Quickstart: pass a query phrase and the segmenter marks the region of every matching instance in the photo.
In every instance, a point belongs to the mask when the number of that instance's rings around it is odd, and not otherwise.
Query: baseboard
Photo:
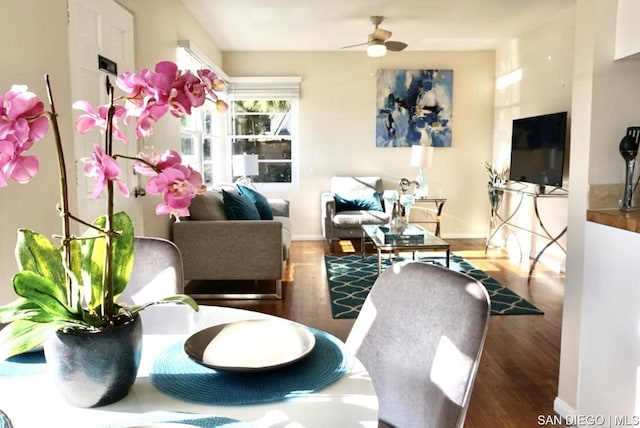
[[[563,420],[575,421],[577,413],[575,409],[574,409],[560,398],[556,397],[554,401],[554,412],[563,418]]]
[[[457,234],[447,234],[442,236],[443,239],[477,239],[481,238],[483,239],[487,237],[483,234]],[[315,241],[324,240],[323,235],[318,235],[310,234],[308,235],[304,234],[299,235],[293,235],[292,238],[293,241]]]

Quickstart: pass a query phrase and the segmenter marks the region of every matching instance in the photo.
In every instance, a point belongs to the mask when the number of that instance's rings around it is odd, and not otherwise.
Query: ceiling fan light
[[[378,42],[371,42],[367,47],[367,55],[370,57],[381,57],[385,55],[386,55],[387,49],[384,43]]]

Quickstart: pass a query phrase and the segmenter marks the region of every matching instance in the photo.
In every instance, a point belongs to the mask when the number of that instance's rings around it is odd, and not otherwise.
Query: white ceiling
[[[325,51],[338,50],[343,46],[366,42],[368,34],[374,29],[368,18],[372,15],[382,15],[386,19],[380,27],[394,32],[390,39],[409,44],[407,50],[419,51],[428,50],[466,50],[493,49],[503,42],[535,28],[556,14],[575,5],[576,0],[182,0],[213,38],[223,51]]]

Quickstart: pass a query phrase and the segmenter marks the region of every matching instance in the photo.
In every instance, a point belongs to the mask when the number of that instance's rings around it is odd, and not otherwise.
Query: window
[[[203,180],[207,188],[212,188],[216,180],[215,171],[214,162],[224,162],[224,156],[220,156],[216,150],[224,146],[226,116],[217,112],[215,105],[208,101],[201,107],[193,109],[191,115],[183,115],[181,119],[181,154],[183,162],[202,174]],[[219,77],[226,80],[227,78],[223,73],[201,54],[190,45],[188,41],[180,41],[178,51],[178,68],[194,71],[206,67],[214,70]]]
[[[296,160],[297,144],[297,127],[299,86],[300,78],[238,78],[231,80],[229,92],[229,133],[230,155],[248,154],[258,156],[258,175],[249,177],[258,188],[276,188],[289,187],[297,184],[297,164]],[[233,180],[241,177],[237,171],[232,171]],[[228,165],[232,165],[229,157]]]

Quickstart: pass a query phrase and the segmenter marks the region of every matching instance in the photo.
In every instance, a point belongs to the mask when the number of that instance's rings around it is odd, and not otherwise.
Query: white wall
[[[377,69],[454,69],[453,95],[452,148],[435,148],[433,167],[426,170],[430,194],[447,196],[442,225],[443,237],[485,237],[488,218],[487,179],[483,163],[491,159],[493,127],[493,101],[494,53],[490,51],[474,52],[410,52],[392,53],[378,60],[372,60],[363,52],[281,52],[253,53],[237,52],[224,54],[224,71],[231,76],[260,76],[293,75],[302,77],[300,108],[300,187],[294,191],[267,194],[271,196],[283,196],[290,199],[294,239],[318,239],[321,235],[320,192],[328,190],[329,178],[334,175],[375,175],[383,177],[385,188],[396,189],[400,177],[414,178],[418,170],[409,166],[410,148],[375,148],[375,75]]]
[[[587,223],[585,245],[588,250],[584,260],[583,309],[580,362],[578,413],[582,415],[604,415],[608,418],[640,416],[640,340],[639,336],[640,314],[638,307],[640,300],[640,288],[637,280],[640,276],[640,267],[637,262],[640,251],[640,234],[592,223]]]
[[[522,73],[522,79],[506,87],[496,86],[493,161],[498,168],[509,164],[512,124],[513,119],[557,112],[568,111],[571,123],[572,78],[574,51],[575,9],[569,8],[543,25],[500,47],[496,52],[496,78],[518,71]],[[560,198],[539,198],[539,212],[544,225],[553,237],[561,233],[567,223],[568,200]],[[511,228],[512,235],[508,235],[510,256],[517,257],[522,251],[524,264],[528,264],[549,241],[534,234]],[[532,198],[525,197],[512,223],[544,235],[535,218]],[[559,246],[553,245],[546,250],[542,259],[546,264],[559,270],[564,270],[565,253]],[[515,209],[522,195],[508,192],[503,212],[506,219]],[[569,163],[565,162],[564,188],[570,188],[567,169]],[[566,248],[566,235],[559,240],[561,247]],[[527,191],[536,192],[531,185]]]
[[[572,151],[569,246],[565,287],[559,390],[556,408],[570,409],[580,415],[600,415],[623,416],[639,415],[637,374],[640,352],[638,348],[638,280],[637,257],[640,237],[636,234],[589,223],[585,220],[589,188],[607,183],[620,183],[623,179],[624,163],[618,152],[618,145],[628,126],[637,125],[640,111],[637,101],[640,95],[640,62],[631,60],[614,61],[617,6],[618,0],[579,0],[576,12],[576,58],[574,68],[573,134],[580,137],[581,148]]]
[[[52,83],[55,103],[64,144],[71,145],[66,154],[73,154],[72,119],[69,80],[69,67],[67,25],[67,0],[51,0],[47,2],[46,13],[43,13],[43,3],[38,0],[25,0],[20,2],[6,1],[0,2],[0,14],[3,18],[3,23],[0,27],[0,35],[4,59],[0,68],[0,92],[5,93],[14,84],[25,84],[47,104],[47,96],[43,75],[48,72]],[[28,184],[21,185],[11,181],[7,187],[0,188],[0,211],[2,218],[0,225],[0,305],[16,298],[10,281],[17,269],[14,256],[17,228],[22,227],[32,229],[50,237],[54,233],[60,233],[60,221],[56,208],[59,198],[57,167],[54,141],[51,131],[46,137],[35,145],[31,152],[40,159],[40,173]],[[68,167],[73,175],[73,155],[67,157]],[[75,201],[75,188],[71,187],[71,200]]]

